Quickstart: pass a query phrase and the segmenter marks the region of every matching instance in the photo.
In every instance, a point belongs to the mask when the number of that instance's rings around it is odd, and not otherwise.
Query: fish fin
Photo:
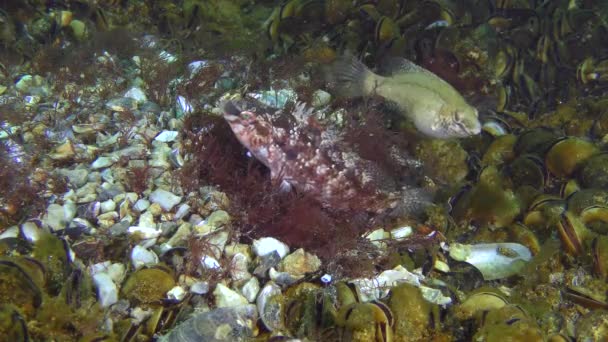
[[[369,95],[369,91],[366,88],[366,82],[373,73],[358,59],[351,55],[345,55],[335,59],[327,73],[328,81],[335,90],[339,96],[346,97],[357,97]]]
[[[435,76],[435,74],[405,58],[401,57],[390,56],[382,59],[380,63],[378,63],[380,67],[379,69],[380,73],[387,76],[392,75],[403,73],[429,73]]]

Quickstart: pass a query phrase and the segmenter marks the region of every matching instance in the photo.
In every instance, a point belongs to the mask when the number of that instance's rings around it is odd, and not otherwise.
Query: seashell
[[[578,166],[589,158],[589,157],[598,152],[598,148],[591,142],[577,137],[568,137],[559,140],[552,145],[545,157],[545,164],[548,170],[554,175],[562,178],[572,175]]]
[[[457,318],[464,320],[472,318],[479,313],[501,308],[508,304],[505,296],[496,289],[491,288],[489,289],[482,289],[470,295],[459,305],[455,309],[455,314]]]
[[[492,280],[505,278],[517,274],[532,257],[530,250],[526,247],[517,243],[493,243],[469,245],[456,243],[449,246],[449,255],[455,260],[467,262],[477,268],[482,274],[485,280]]]
[[[584,244],[587,239],[591,238],[591,233],[579,217],[575,216],[571,211],[568,210],[563,212],[557,224],[557,230],[563,245],[566,252],[574,256],[580,255],[584,250]]]
[[[259,293],[256,302],[257,308],[262,322],[267,329],[271,331],[280,331],[284,329],[284,323],[282,315],[282,305],[280,301],[282,294],[280,287],[270,280],[264,286]]]

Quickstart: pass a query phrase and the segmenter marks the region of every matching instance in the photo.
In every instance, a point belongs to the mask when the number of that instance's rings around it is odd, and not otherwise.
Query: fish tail
[[[331,68],[328,73],[329,80],[328,80],[332,87],[334,87],[338,95],[344,97],[357,97],[369,95],[370,91],[366,85],[374,75],[372,71],[367,68],[362,62],[353,56],[347,55],[340,57],[332,63]]]

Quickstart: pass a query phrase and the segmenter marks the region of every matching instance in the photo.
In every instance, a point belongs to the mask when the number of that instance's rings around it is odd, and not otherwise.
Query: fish
[[[429,202],[428,195],[423,189],[408,185],[401,186],[392,181],[373,161],[362,158],[342,137],[339,130],[331,127],[324,126],[316,120],[311,109],[302,103],[297,103],[289,115],[285,116],[282,111],[267,106],[253,99],[228,100],[222,104],[224,117],[238,140],[252,155],[269,169],[271,179],[275,184],[279,184],[282,191],[295,191],[307,194],[318,201],[323,207],[341,210],[361,210],[372,213],[382,213],[392,210],[401,214],[406,214],[420,212]],[[277,118],[281,119],[282,125],[275,124]]]
[[[388,76],[382,76],[373,72],[364,64],[353,56],[346,55],[338,58],[331,65],[327,74],[329,83],[333,85],[338,94],[344,97],[362,97],[379,96],[396,106],[397,110],[414,123],[416,129],[428,137],[441,139],[462,138],[479,134],[481,131],[478,110],[469,104],[460,93],[447,82],[428,70],[406,59],[394,58],[386,61],[393,73]]]

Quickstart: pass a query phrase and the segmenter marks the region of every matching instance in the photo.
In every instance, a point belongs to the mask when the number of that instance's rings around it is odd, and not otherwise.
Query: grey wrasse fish
[[[224,116],[238,140],[244,145],[255,158],[269,168],[272,180],[284,189],[294,189],[315,198],[325,207],[344,210],[351,209],[377,213],[390,209],[398,208],[400,213],[410,213],[420,210],[428,201],[428,195],[419,188],[399,186],[383,173],[380,167],[372,161],[362,158],[342,138],[338,130],[326,127],[319,123],[305,105],[300,103],[289,113],[287,123],[280,126],[274,123],[277,117],[285,118],[282,111],[266,106],[256,101],[247,99],[236,101],[228,101],[223,104]]]
[[[329,80],[337,89],[340,95],[348,97],[370,96],[377,95],[394,104],[402,114],[412,121],[418,130],[429,137],[444,139],[464,137],[479,134],[481,130],[477,109],[467,103],[461,94],[448,83],[433,73],[405,59],[395,58],[387,61],[393,73],[389,76],[382,76],[373,72],[360,61],[351,56],[344,56],[337,59],[332,65],[328,74]]]

